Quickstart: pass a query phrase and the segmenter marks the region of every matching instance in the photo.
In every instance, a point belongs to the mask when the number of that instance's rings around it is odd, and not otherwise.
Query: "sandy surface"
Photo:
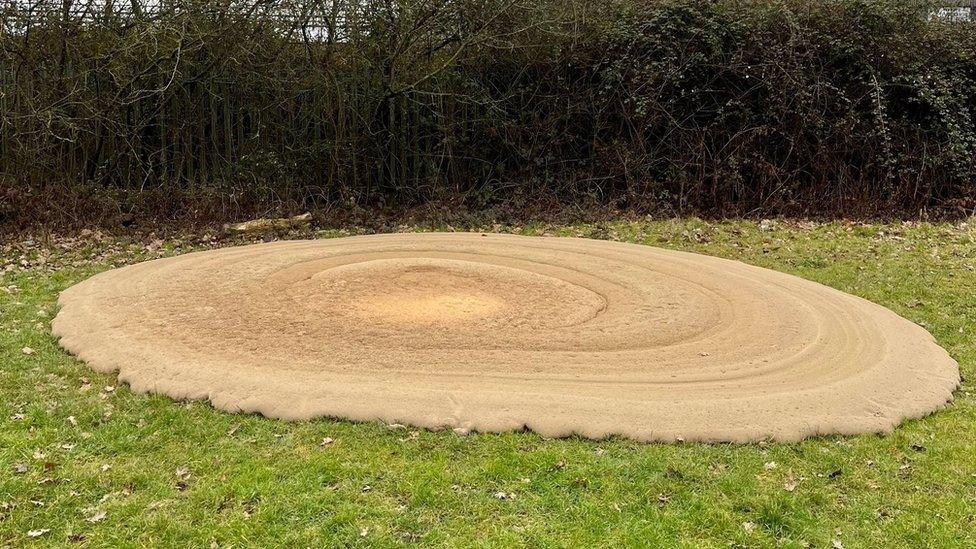
[[[101,372],[115,372],[135,390],[210,401],[218,408],[293,420],[321,416],[487,431],[528,428],[546,436],[580,435],[595,438],[616,434],[648,441],[711,441],[796,440],[817,434],[889,431],[904,419],[923,416],[945,405],[960,382],[958,366],[924,329],[873,303],[796,277],[727,260],[636,245],[593,240],[437,233],[385,235],[263,244],[188,254],[107,271],[62,292],[53,330],[63,346]]]

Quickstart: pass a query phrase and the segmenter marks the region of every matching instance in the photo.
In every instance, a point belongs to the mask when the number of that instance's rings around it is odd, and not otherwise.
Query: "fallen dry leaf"
[[[97,523],[102,521],[106,518],[107,514],[105,511],[100,511],[85,520],[90,523]]]
[[[419,431],[410,431],[406,437],[401,438],[397,439],[401,442],[405,442],[414,440],[418,439],[420,435]]]

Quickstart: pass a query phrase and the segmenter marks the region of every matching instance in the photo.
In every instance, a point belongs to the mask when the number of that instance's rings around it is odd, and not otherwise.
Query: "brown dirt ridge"
[[[52,329],[63,347],[102,372],[114,371],[136,391],[160,393],[179,399],[207,399],[218,409],[295,420],[320,416],[491,432],[527,428],[544,436],[627,437],[643,441],[794,441],[815,435],[888,432],[905,419],[924,416],[949,403],[960,381],[958,365],[923,328],[872,302],[793,276],[724,259],[633,244],[582,239],[467,233],[414,233],[278,242],[186,254],[106,271],[63,291]]]

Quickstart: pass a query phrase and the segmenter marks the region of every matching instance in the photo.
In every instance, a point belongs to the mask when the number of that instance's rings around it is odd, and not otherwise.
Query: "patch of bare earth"
[[[382,235],[250,245],[163,258],[101,273],[63,292],[52,328],[64,347],[100,371],[114,371],[135,390],[163,393],[176,398],[208,399],[218,408],[290,419],[326,416],[466,430],[502,431],[526,427],[546,436],[584,435],[595,439],[617,434],[644,441],[713,441],[796,440],[820,434],[888,431],[906,418],[921,417],[946,404],[959,383],[959,367],[924,329],[873,303],[797,277],[728,260],[644,246],[592,240],[467,233]]]

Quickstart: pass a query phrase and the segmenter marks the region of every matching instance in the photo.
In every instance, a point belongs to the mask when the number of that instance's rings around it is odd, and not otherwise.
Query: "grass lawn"
[[[777,545],[803,547],[976,546],[976,397],[972,380],[976,374],[976,224],[869,224],[794,222],[624,221],[600,225],[499,227],[494,230],[614,239],[722,256],[799,275],[875,301],[926,327],[961,365],[964,381],[951,408],[906,424],[885,436],[825,437],[794,444],[640,444],[625,440],[547,440],[530,433],[468,435],[327,420],[293,423],[215,411],[207,404],[132,393],[112,376],[96,374],[61,350],[48,330],[59,291],[99,271],[125,263],[209,246],[206,237],[153,242],[91,236],[11,242],[2,248],[0,291],[0,545],[259,546],[381,546],[415,543],[462,546],[546,546],[611,545],[712,547]]]

